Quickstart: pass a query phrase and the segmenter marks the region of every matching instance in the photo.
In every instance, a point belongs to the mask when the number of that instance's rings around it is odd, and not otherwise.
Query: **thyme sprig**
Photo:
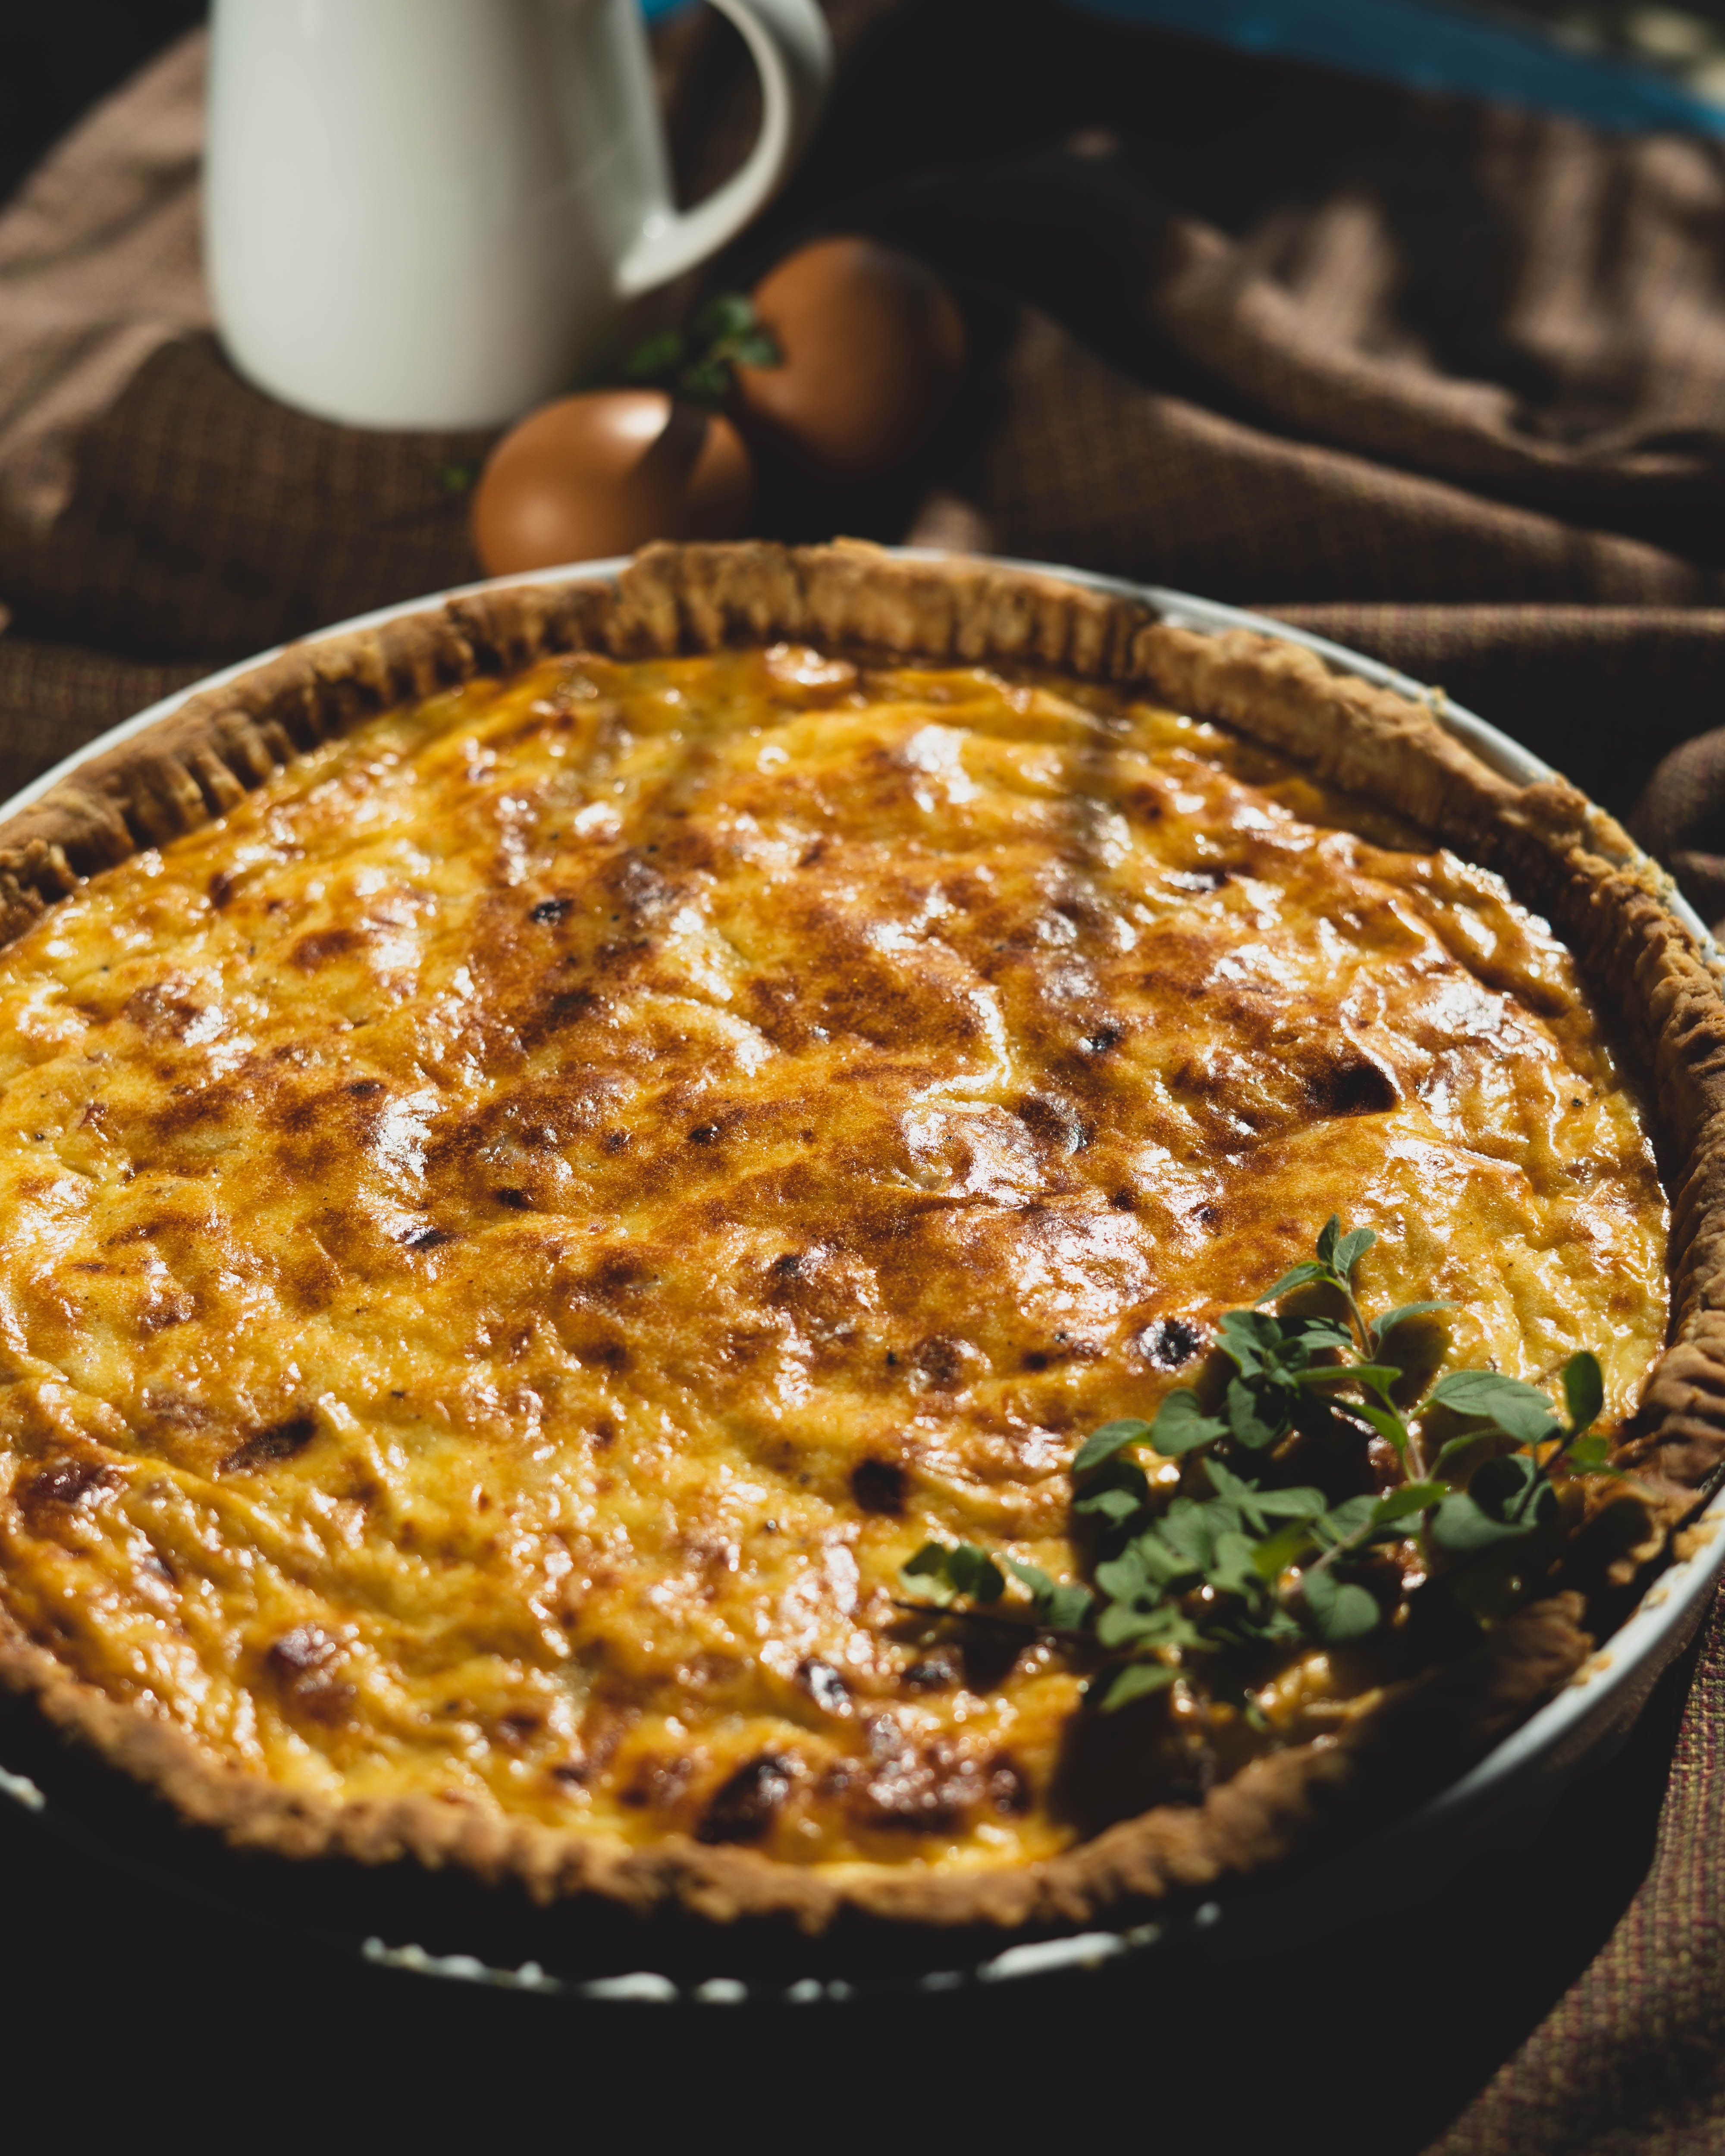
[[[1531,1591],[1555,1548],[1564,1480],[1613,1473],[1608,1438],[1594,1429],[1604,1402],[1599,1362],[1583,1350],[1562,1370],[1563,1413],[1542,1389],[1481,1368],[1450,1372],[1404,1410],[1409,1373],[1385,1354],[1403,1328],[1453,1307],[1435,1299],[1401,1305],[1371,1319],[1358,1301],[1355,1271],[1376,1235],[1332,1217],[1317,1239],[1315,1257],[1292,1268],[1250,1306],[1219,1317],[1214,1344],[1228,1371],[1211,1413],[1194,1387],[1171,1390],[1150,1422],[1127,1416],[1103,1424],[1083,1442],[1072,1463],[1074,1522],[1090,1550],[1091,1584],[1056,1581],[1037,1568],[968,1543],[924,1543],[900,1573],[910,1607],[1018,1623],[1077,1646],[1101,1664],[1089,1689],[1105,1711],[1177,1684],[1207,1656],[1256,1664],[1306,1642],[1344,1646],[1404,1622],[1416,1596],[1437,1594],[1468,1623],[1490,1623]],[[1331,1501],[1323,1489],[1274,1479],[1290,1458],[1310,1449],[1358,1479],[1374,1436],[1389,1446],[1395,1478],[1389,1487]],[[1183,1466],[1179,1490],[1168,1502],[1134,1454],[1140,1446]],[[1414,1409],[1450,1430],[1428,1468]],[[1310,1307],[1314,1292],[1344,1312],[1338,1317]],[[1296,1296],[1305,1306],[1282,1314],[1266,1307]]]

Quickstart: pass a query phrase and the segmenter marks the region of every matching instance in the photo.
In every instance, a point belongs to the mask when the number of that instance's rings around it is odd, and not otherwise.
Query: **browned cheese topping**
[[[78,1675],[255,1774],[333,1798],[429,1791],[631,1844],[680,1831],[805,1863],[1014,1864],[1064,1846],[1084,1822],[1070,1769],[1083,1672],[1064,1650],[906,1614],[896,1570],[925,1539],[971,1540],[1074,1578],[1068,1463],[1097,1422],[1153,1410],[1219,1312],[1260,1292],[1336,1210],[1380,1235],[1359,1276],[1368,1305],[1453,1296],[1450,1358],[1538,1379],[1581,1345],[1600,1355],[1610,1416],[1628,1413],[1664,1335],[1666,1214],[1640,1112],[1553,935],[1498,882],[1224,732],[1102,690],[968,668],[883,670],[786,647],[647,664],[567,658],[382,717],[281,773],[218,824],[93,879],[0,959],[0,1584],[11,1619]],[[1368,1694],[1340,1656],[1297,1650],[1261,1697],[1264,1745],[1332,1730]],[[1183,1690],[1148,1710],[1176,1728]]]

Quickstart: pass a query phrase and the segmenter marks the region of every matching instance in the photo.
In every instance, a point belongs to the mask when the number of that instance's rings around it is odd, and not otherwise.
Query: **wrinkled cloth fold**
[[[1725,905],[1725,148],[1693,140],[1601,136],[1579,125],[1384,88],[1070,14],[1050,0],[827,0],[840,58],[835,95],[810,157],[780,202],[701,281],[701,290],[743,285],[796,242],[825,230],[866,230],[921,253],[952,278],[973,329],[973,377],[956,418],[922,469],[855,495],[765,497],[765,530],[978,546],[1147,579],[1265,608],[1403,667],[1515,734],[1622,814],[1713,919]],[[465,496],[490,435],[386,434],[334,427],[275,403],[233,372],[212,333],[197,249],[203,39],[189,38],[87,119],[0,217],[0,795],[138,706],[209,668],[352,613],[475,576]],[[1594,1961],[1446,2132],[1448,2152],[1676,2149],[1719,2130],[1725,1969],[1716,1966],[1725,1638],[1716,1627],[1702,1656],[1652,1866]],[[655,46],[680,187],[698,195],[736,164],[755,122],[748,69],[736,34],[705,11],[660,28]]]

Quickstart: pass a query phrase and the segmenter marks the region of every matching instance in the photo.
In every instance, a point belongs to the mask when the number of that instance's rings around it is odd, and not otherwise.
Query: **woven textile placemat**
[[[977,360],[962,413],[924,469],[879,492],[764,502],[763,529],[964,544],[1091,567],[1268,608],[1440,683],[1635,819],[1712,919],[1725,911],[1725,152],[1700,141],[1603,136],[1575,124],[1389,90],[1075,16],[1043,0],[829,0],[841,64],[830,112],[793,187],[704,282],[743,285],[793,244],[825,229],[870,230],[941,265],[966,301]],[[208,668],[355,612],[474,576],[465,495],[490,438],[344,430],[287,410],[237,378],[212,336],[197,246],[203,44],[191,38],[94,112],[0,215],[0,796],[114,721]],[[1719,1957],[1725,1634],[1717,1621],[1617,1768],[1574,1798],[1535,1852],[1355,1963],[1326,1959],[1317,1999],[1297,1943],[1264,1983],[1277,2029],[1272,2067],[1242,2076],[1204,2016],[1173,2029],[1189,2071],[1141,2125],[1170,2146],[1260,2146],[1286,2116],[1322,2117],[1335,2146],[1453,2152],[1651,2151],[1725,2145],[1725,1962]],[[735,34],[704,13],[660,30],[657,50],[681,187],[698,193],[732,164],[754,125],[749,74]],[[1410,2077],[1383,2056],[1374,2015],[1435,2062]],[[1353,2066],[1336,2024],[1357,2026],[1375,2062]]]

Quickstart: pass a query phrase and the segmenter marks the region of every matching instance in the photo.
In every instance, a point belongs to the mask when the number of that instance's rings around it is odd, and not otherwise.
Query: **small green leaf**
[[[1098,1517],[1117,1526],[1134,1517],[1142,1508],[1142,1501],[1129,1491],[1116,1486],[1109,1486],[1090,1493],[1075,1501],[1072,1510],[1076,1512],[1090,1517]]]
[[[1213,1559],[1206,1570],[1209,1584],[1219,1591],[1243,1595],[1255,1594],[1261,1588],[1261,1580],[1253,1564],[1256,1544],[1242,1533],[1225,1531],[1216,1537]]]
[[[1070,1471],[1075,1477],[1084,1476],[1128,1445],[1151,1438],[1153,1426],[1136,1418],[1123,1418],[1104,1424],[1086,1438],[1072,1461]],[[1188,1393],[1183,1395],[1196,1409],[1196,1396]],[[1175,1393],[1168,1396],[1170,1400],[1183,1396]],[[1169,1401],[1164,1400],[1162,1411],[1165,1411]]]
[[[1144,1552],[1136,1542],[1118,1557],[1096,1565],[1095,1575],[1097,1585],[1103,1594],[1119,1601],[1129,1602],[1145,1595],[1153,1587],[1153,1579],[1144,1561]]]
[[[1355,1351],[1354,1336],[1330,1318],[1301,1317],[1278,1320],[1285,1337],[1296,1341],[1299,1348],[1308,1355],[1324,1350],[1336,1350],[1348,1354]]]
[[[1046,1622],[1055,1629],[1076,1631],[1084,1629],[1095,1607],[1095,1598],[1087,1588],[1076,1583],[1055,1584],[1042,1611]]]
[[[1571,1430],[1578,1435],[1588,1430],[1596,1421],[1604,1406],[1603,1376],[1598,1359],[1589,1352],[1583,1350],[1569,1357],[1561,1376]]]
[[[752,332],[737,337],[732,342],[729,355],[735,363],[752,367],[773,367],[783,363],[783,353],[778,341],[764,330],[758,327]]]
[[[1045,1600],[1054,1592],[1055,1584],[1049,1575],[1039,1568],[1027,1564],[1009,1556],[1003,1556],[1000,1561],[1009,1573],[1028,1589],[1039,1602]]]
[[[1394,1308],[1373,1322],[1371,1330],[1374,1344],[1379,1348],[1392,1331],[1406,1322],[1452,1309],[1455,1306],[1452,1301],[1440,1300],[1419,1301]]]
[[[1489,1441],[1488,1435],[1477,1430],[1470,1430],[1448,1440],[1440,1449],[1431,1464],[1431,1471],[1435,1475],[1443,1469],[1450,1460]]]
[[[1257,1543],[1253,1554],[1253,1566],[1260,1578],[1273,1583],[1282,1573],[1303,1558],[1314,1546],[1314,1536],[1310,1521],[1297,1519]]]
[[[746,295],[736,293],[717,295],[703,310],[696,324],[696,336],[706,344],[747,335],[759,327],[759,318],[752,301]]]
[[[731,392],[732,379],[728,364],[722,357],[713,357],[693,362],[684,370],[677,384],[679,393],[685,401],[707,409],[716,409],[727,400]]]
[[[1280,1408],[1264,1399],[1262,1389],[1254,1387],[1238,1377],[1230,1382],[1225,1397],[1228,1424],[1236,1441],[1250,1450],[1262,1450],[1274,1445],[1289,1428],[1288,1419]]]
[[[1405,1421],[1394,1409],[1368,1403],[1348,1404],[1348,1412],[1365,1420],[1376,1433],[1388,1442],[1399,1456],[1405,1453],[1409,1441],[1409,1432]]]
[[[1165,1562],[1183,1563],[1186,1570],[1201,1570],[1212,1561],[1215,1534],[1231,1524],[1224,1508],[1201,1505],[1187,1499],[1177,1499],[1153,1536],[1140,1537],[1138,1543],[1148,1562],[1153,1562],[1153,1550],[1160,1548],[1170,1553]]]
[[[1257,1309],[1225,1312],[1218,1322],[1218,1345],[1234,1360],[1244,1376],[1255,1376],[1262,1371],[1266,1358],[1279,1362],[1286,1337],[1278,1320]]]
[[[1574,1475],[1605,1472],[1610,1470],[1611,1441],[1603,1432],[1591,1432],[1573,1440],[1565,1448],[1560,1463],[1568,1473]]]
[[[932,1541],[927,1541],[900,1568],[903,1574],[912,1577],[922,1576],[945,1578],[949,1552],[948,1546]]]
[[[946,1573],[955,1589],[987,1604],[999,1599],[1004,1589],[1004,1575],[989,1554],[973,1545],[961,1544],[947,1553]]]
[[[1487,1460],[1474,1472],[1466,1492],[1455,1492],[1441,1501],[1432,1512],[1430,1532],[1435,1545],[1450,1554],[1466,1555],[1527,1537],[1549,1524],[1556,1510],[1556,1494],[1529,1456],[1517,1453]]]
[[[1256,1508],[1267,1517],[1300,1520],[1313,1518],[1325,1511],[1326,1500],[1322,1491],[1305,1486],[1255,1492]]]
[[[1404,1483],[1376,1501],[1368,1524],[1374,1529],[1404,1519],[1413,1514],[1426,1510],[1450,1493],[1450,1485],[1435,1480]]]
[[[1307,1260],[1298,1264],[1281,1277],[1273,1286],[1256,1299],[1256,1306],[1278,1300],[1300,1288],[1328,1277],[1326,1265]]]
[[[1323,1644],[1339,1645],[1363,1636],[1377,1628],[1381,1614],[1376,1600],[1365,1589],[1355,1584],[1339,1581],[1330,1569],[1313,1569],[1302,1575],[1301,1593],[1313,1633]]]
[[[1430,1402],[1471,1418],[1491,1422],[1520,1445],[1538,1444],[1559,1433],[1553,1416],[1550,1400],[1536,1388],[1493,1372],[1469,1369],[1448,1374],[1432,1389]]]
[[[1179,1612],[1166,1607],[1143,1610],[1123,1602],[1111,1602],[1098,1613],[1095,1633],[1099,1644],[1111,1650],[1151,1640],[1162,1645],[1168,1639],[1171,1620],[1178,1623]]]
[[[652,381],[668,376],[680,364],[684,355],[684,340],[677,331],[668,330],[650,336],[639,343],[624,364],[624,372],[626,378],[634,381]]]
[[[1326,1546],[1332,1548],[1363,1533],[1372,1524],[1378,1500],[1368,1494],[1362,1494],[1345,1501],[1324,1513],[1314,1524],[1315,1532]]]
[[[1432,1544],[1449,1554],[1464,1557],[1524,1535],[1529,1531],[1520,1522],[1506,1522],[1487,1512],[1470,1494],[1457,1491],[1442,1502],[1433,1512],[1430,1530]]]
[[[1147,1433],[1153,1449],[1163,1457],[1178,1457],[1224,1435],[1228,1426],[1223,1419],[1203,1414],[1195,1392],[1181,1387],[1166,1395]]]
[[[1354,1382],[1365,1389],[1385,1390],[1403,1375],[1399,1368],[1380,1364],[1355,1364],[1344,1366],[1323,1366],[1300,1372],[1297,1382],[1302,1389],[1312,1389],[1347,1382]]]
[[[1111,1678],[1100,1702],[1101,1711],[1111,1713],[1141,1697],[1168,1688],[1178,1681],[1178,1672],[1164,1664],[1155,1662],[1131,1662],[1118,1671]]]
[[[1147,1582],[1159,1590],[1188,1578],[1199,1568],[1209,1553],[1209,1543],[1206,1536],[1196,1551],[1178,1545],[1168,1532],[1170,1523],[1177,1534],[1186,1519],[1202,1517],[1203,1508],[1190,1504],[1189,1501],[1178,1500],[1170,1509],[1168,1523],[1149,1530],[1136,1537],[1128,1547]],[[1101,1569],[1098,1568],[1097,1578],[1101,1584]]]
[[[1364,1227],[1355,1229],[1335,1242],[1332,1262],[1338,1275],[1345,1281],[1349,1281],[1357,1265],[1378,1240],[1375,1231]]]
[[[1340,1214],[1332,1214],[1317,1238],[1316,1248],[1318,1262],[1326,1269],[1335,1270],[1337,1250],[1341,1231]]]

